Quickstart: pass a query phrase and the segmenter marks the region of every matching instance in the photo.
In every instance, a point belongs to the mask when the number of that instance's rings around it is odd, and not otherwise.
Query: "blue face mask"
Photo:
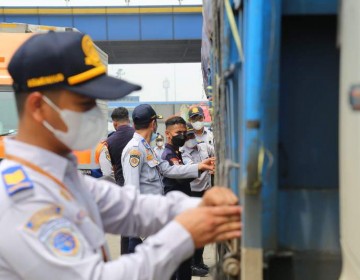
[[[155,141],[156,137],[157,139],[158,134],[154,132],[153,131],[150,142]]]
[[[157,139],[158,134],[156,133],[157,129],[157,123],[155,119],[155,127],[153,133],[152,131],[152,135],[150,141],[151,142],[155,141],[156,137]]]

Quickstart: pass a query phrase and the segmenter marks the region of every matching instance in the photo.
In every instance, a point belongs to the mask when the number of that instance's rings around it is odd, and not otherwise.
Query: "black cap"
[[[164,139],[164,137],[160,134],[158,133],[156,138],[155,141],[163,141]]]
[[[191,118],[194,116],[199,115],[204,116],[204,112],[202,108],[199,106],[195,107],[190,108],[188,115],[190,119]]]
[[[157,115],[154,109],[148,104],[141,104],[135,108],[132,114],[132,118],[134,123],[136,124],[149,123],[151,120],[156,119],[160,119],[164,118],[160,115]]]
[[[55,88],[63,88],[79,94],[93,98],[102,99],[118,99],[134,91],[142,89],[141,87],[107,75],[105,66],[102,62],[93,42],[89,36],[79,32],[52,32],[34,35],[26,41],[15,53],[8,66],[8,70],[13,79],[13,85],[15,92],[30,92]]]

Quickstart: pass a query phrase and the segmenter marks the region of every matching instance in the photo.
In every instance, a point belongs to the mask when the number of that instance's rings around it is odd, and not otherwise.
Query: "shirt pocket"
[[[159,173],[157,169],[157,167],[159,164],[159,162],[155,160],[151,160],[146,162],[148,178],[149,181],[152,182],[159,180],[160,180]]]

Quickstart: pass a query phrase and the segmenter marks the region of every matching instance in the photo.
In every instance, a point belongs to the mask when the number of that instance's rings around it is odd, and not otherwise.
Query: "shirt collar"
[[[205,126],[203,130],[202,136],[206,134],[207,134],[207,128]]]
[[[117,131],[124,129],[130,128],[132,127],[126,124],[124,124],[119,126],[118,126],[116,130]]]
[[[16,156],[28,161],[54,176],[61,181],[64,179],[66,171],[70,168],[76,169],[77,163],[76,158],[73,154],[69,154],[67,157],[63,157],[54,153],[39,147],[31,145],[8,137],[4,139],[5,151],[7,154]]]
[[[184,145],[182,148],[182,150],[188,152],[190,154],[194,152],[194,151],[198,151],[199,147],[198,149],[198,145],[197,144],[194,148],[190,148]]]
[[[133,136],[133,138],[137,139],[138,140],[142,140],[145,138],[138,133],[136,131]]]

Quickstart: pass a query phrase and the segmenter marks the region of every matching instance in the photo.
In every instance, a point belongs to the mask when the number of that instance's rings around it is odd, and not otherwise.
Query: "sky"
[[[131,82],[142,85],[143,89],[132,94],[139,97],[140,101],[144,102],[157,101],[196,101],[207,100],[203,89],[202,80],[201,67],[200,63],[178,63],[176,64],[119,64],[109,65],[108,71],[109,75],[116,76]]]
[[[65,5],[72,6],[127,6],[127,2],[129,1],[129,6],[159,5],[179,5],[179,0],[65,0],[31,0],[33,1],[27,0],[0,0],[0,6],[67,6]],[[183,5],[202,5],[202,0],[180,0]]]

